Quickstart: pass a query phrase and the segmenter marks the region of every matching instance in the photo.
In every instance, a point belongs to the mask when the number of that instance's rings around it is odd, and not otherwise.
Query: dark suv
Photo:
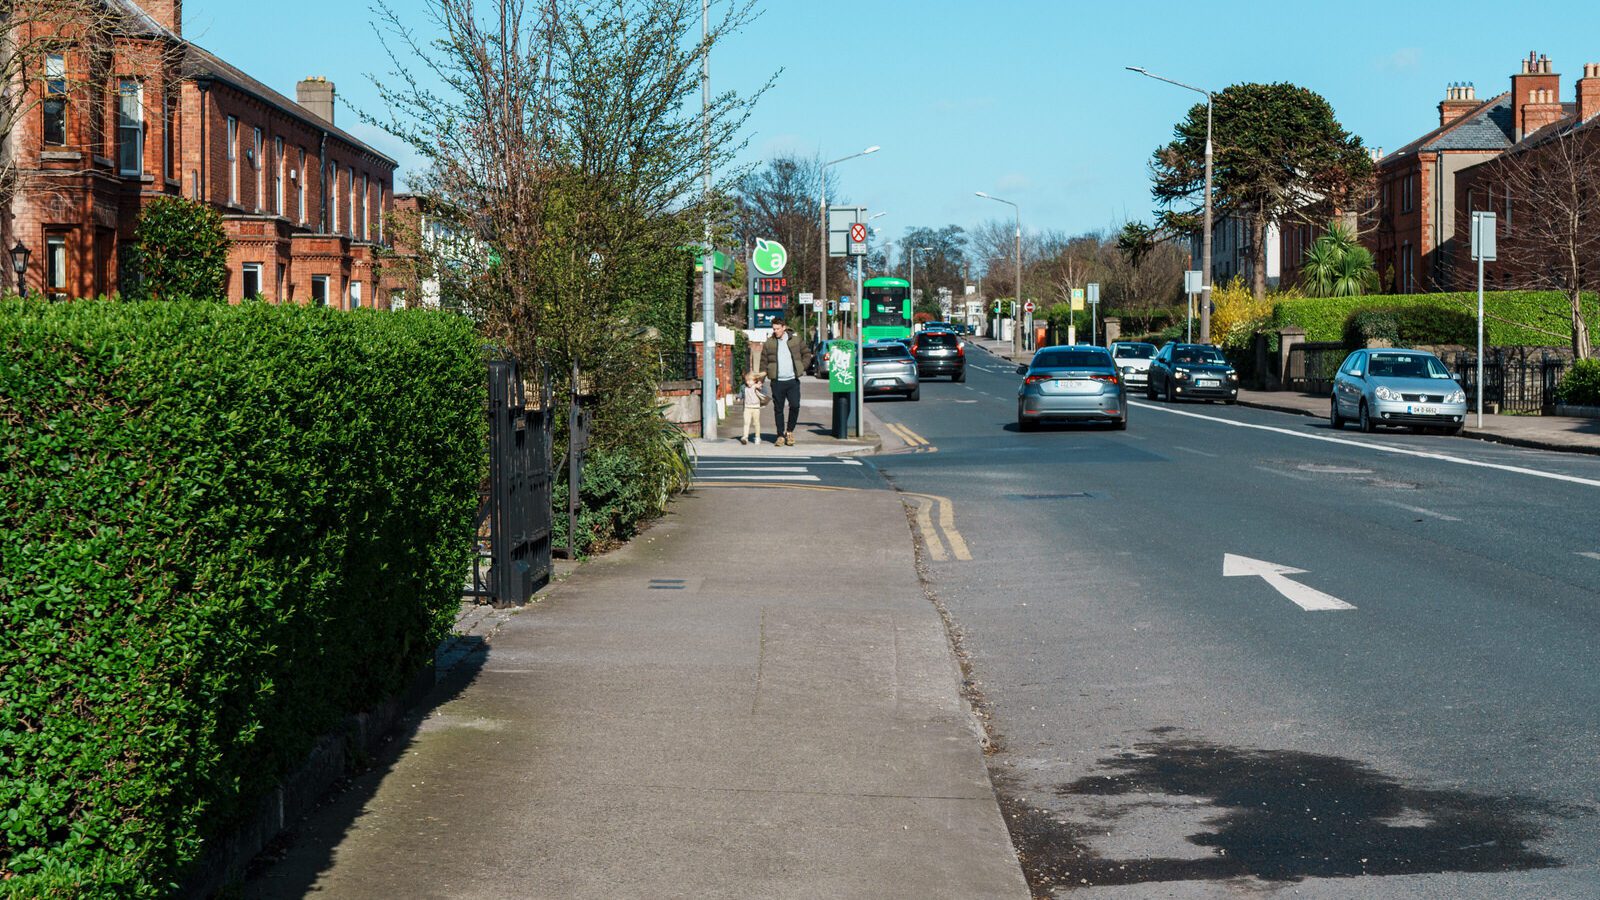
[[[913,335],[911,350],[917,362],[919,377],[949,376],[955,382],[965,382],[965,361],[961,338],[957,334],[947,331],[925,331]]]

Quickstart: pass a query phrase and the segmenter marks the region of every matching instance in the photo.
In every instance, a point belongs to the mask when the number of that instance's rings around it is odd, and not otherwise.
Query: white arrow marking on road
[[[1223,575],[1227,577],[1258,576],[1284,596],[1306,611],[1343,610],[1352,610],[1357,608],[1337,598],[1292,580],[1285,576],[1296,574],[1305,574],[1306,570],[1281,565],[1232,554],[1225,554]]]

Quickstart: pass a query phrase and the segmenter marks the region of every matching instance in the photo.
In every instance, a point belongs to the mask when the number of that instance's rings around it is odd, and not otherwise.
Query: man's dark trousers
[[[775,430],[779,438],[793,432],[797,424],[801,400],[800,380],[796,378],[787,380],[774,380],[772,390],[775,425]]]

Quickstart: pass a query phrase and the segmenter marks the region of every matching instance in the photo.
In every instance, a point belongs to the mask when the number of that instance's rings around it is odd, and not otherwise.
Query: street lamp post
[[[826,287],[827,277],[827,260],[829,256],[827,207],[826,198],[826,185],[827,169],[845,161],[877,152],[881,148],[877,145],[872,145],[859,152],[824,163],[820,170],[820,189],[819,200],[821,244],[820,249],[820,276],[819,299],[825,302],[829,299]]]
[[[12,266],[17,279],[18,292],[21,297],[26,298],[27,292],[25,278],[31,252],[32,251],[19,240],[10,251]]]
[[[1016,264],[1015,275],[1016,295],[1014,300],[1012,313],[1013,325],[1013,354],[1020,354],[1021,346],[1021,331],[1018,313],[1022,307],[1022,261],[1020,215],[1020,209],[1016,203],[993,196],[978,190],[976,196],[1012,206],[1016,217],[1015,240],[1015,250]]]
[[[1201,343],[1210,343],[1211,300],[1212,286],[1212,245],[1213,223],[1212,194],[1213,172],[1212,113],[1213,96],[1210,91],[1164,77],[1150,72],[1143,67],[1127,66],[1127,70],[1201,94],[1206,98],[1207,128],[1204,161],[1205,166],[1204,199],[1204,212],[1201,267],[1202,275],[1201,298]],[[1258,260],[1256,265],[1265,265],[1265,260]]]
[[[909,296],[913,304],[913,310],[915,310],[916,297],[915,294],[915,266],[916,254],[920,252],[931,252],[932,248],[928,247],[912,247],[907,248],[910,261]]]

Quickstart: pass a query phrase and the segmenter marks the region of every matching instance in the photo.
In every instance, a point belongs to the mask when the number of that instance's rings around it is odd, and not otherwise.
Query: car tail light
[[[910,352],[915,355],[920,349],[920,342],[915,340],[914,340],[910,347]]]
[[[956,348],[956,352],[958,357],[964,358],[964,349],[960,343],[958,343]]]
[[[1114,374],[1091,374],[1089,379],[1113,384],[1118,384],[1118,377]]]
[[[1030,385],[1040,381],[1051,380],[1053,376],[1046,374],[1031,374],[1025,377],[1025,385]]]

